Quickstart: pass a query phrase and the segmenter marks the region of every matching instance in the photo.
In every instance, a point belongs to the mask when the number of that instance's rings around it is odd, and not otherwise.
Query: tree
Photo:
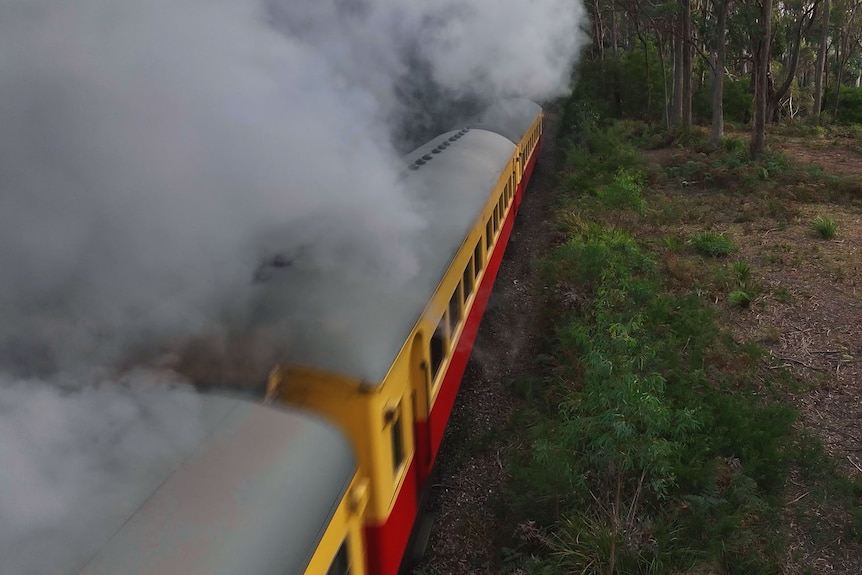
[[[759,37],[754,42],[754,73],[755,85],[754,108],[754,125],[750,145],[750,155],[755,158],[761,156],[765,150],[765,127],[766,123],[768,91],[770,78],[769,71],[770,48],[771,40],[772,0],[760,0],[758,17],[759,23]]]
[[[774,84],[774,79],[770,73],[770,81],[767,98],[767,111],[766,115],[767,121],[775,122],[779,121],[779,110],[782,103],[794,82],[799,64],[801,48],[804,42],[804,38],[816,20],[816,14],[820,0],[815,0],[809,4],[806,0],[799,4],[787,3],[783,5],[788,22],[786,37],[788,48],[788,60],[785,69],[785,80],[776,88]]]
[[[830,0],[823,0],[823,8],[821,12],[821,26],[819,50],[818,50],[815,68],[815,78],[814,97],[812,113],[818,120],[819,122],[823,105],[822,101],[824,88],[823,84],[825,63],[827,54],[830,25],[830,16],[831,4]]]
[[[711,140],[713,144],[717,145],[724,133],[723,90],[724,73],[726,58],[726,51],[727,21],[729,10],[730,0],[713,0],[713,5],[717,21],[716,32],[712,54],[712,61],[711,72],[712,76],[711,89],[712,115]]]

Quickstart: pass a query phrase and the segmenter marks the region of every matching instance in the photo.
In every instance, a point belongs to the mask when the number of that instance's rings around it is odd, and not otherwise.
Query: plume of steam
[[[93,497],[110,497],[110,486],[137,461],[169,452],[159,428],[185,424],[183,435],[194,441],[196,406],[192,396],[176,390],[153,391],[158,381],[174,384],[179,376],[161,370],[134,377],[136,363],[187,366],[190,357],[221,355],[245,334],[259,264],[280,254],[301,254],[307,265],[378,275],[395,284],[419,265],[400,240],[423,229],[422,217],[399,188],[398,147],[413,124],[428,129],[448,127],[456,105],[512,94],[541,99],[566,91],[571,66],[585,37],[579,27],[584,10],[579,0],[429,0],[407,3],[397,0],[0,0],[0,386],[0,550],[4,573],[19,575],[47,571],[24,541],[34,541],[86,507]],[[268,364],[279,342],[261,342],[256,354],[241,354]],[[164,361],[178,347],[192,350],[177,361]],[[105,382],[132,379],[131,385],[107,389]]]

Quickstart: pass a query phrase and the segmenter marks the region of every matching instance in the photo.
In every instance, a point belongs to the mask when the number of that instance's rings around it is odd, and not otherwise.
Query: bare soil
[[[818,436],[847,476],[862,477],[862,210],[859,203],[798,203],[791,199],[777,201],[777,205],[702,190],[658,188],[649,203],[674,207],[681,216],[664,226],[658,225],[650,232],[683,238],[707,228],[730,235],[740,250],[727,262],[746,261],[759,291],[748,310],[729,306],[726,289],[703,295],[713,300],[732,336],[739,342],[756,341],[768,351],[765,369],[786,369],[800,382],[785,398],[799,409],[798,427]],[[489,575],[501,572],[496,493],[507,478],[502,462],[507,449],[515,449],[500,432],[520,405],[506,384],[519,374],[534,371],[540,327],[537,315],[541,301],[534,291],[535,260],[547,252],[555,238],[549,224],[557,179],[553,169],[555,112],[546,110],[546,143],[527,193],[470,361],[440,455],[430,506],[436,518],[425,558],[413,571],[414,575]],[[848,539],[840,526],[842,511],[829,508],[806,480],[794,473],[787,487],[786,526],[791,536],[784,573],[795,575],[812,565],[815,574],[862,574],[862,544]],[[828,174],[862,178],[862,159],[854,141],[829,142],[790,138],[777,146],[801,162],[817,164]],[[699,259],[692,256],[672,256],[665,264],[683,285]],[[818,239],[810,226],[818,214],[838,221],[838,233],[834,240]],[[665,165],[674,160],[672,150],[647,152],[648,162]],[[812,517],[819,522],[816,535],[812,533]]]

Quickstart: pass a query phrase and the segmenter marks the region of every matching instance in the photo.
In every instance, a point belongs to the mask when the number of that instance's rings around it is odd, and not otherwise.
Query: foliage
[[[836,123],[847,125],[862,124],[862,88],[851,87],[847,86],[841,86],[839,94],[837,115],[833,119]],[[834,86],[827,89],[824,98],[824,105],[830,108],[834,106],[835,96],[835,90]]]
[[[564,183],[567,189],[576,193],[592,191],[601,186],[611,184],[621,175],[624,180],[629,179],[631,183],[621,182],[624,186],[629,185],[629,192],[637,191],[630,186],[636,186],[641,180],[637,175],[639,167],[643,165],[643,160],[635,147],[626,142],[626,126],[618,122],[603,126],[596,122],[589,114],[582,111],[579,115],[580,128],[575,136],[563,142],[566,150],[565,157]]]
[[[837,232],[838,225],[836,221],[830,218],[822,216],[817,216],[814,220],[812,226],[815,233],[820,237],[824,239],[833,239]]]
[[[725,121],[748,125],[753,115],[753,96],[750,77],[742,77],[737,79],[726,79],[723,83],[723,97],[722,97],[724,117]],[[695,117],[699,122],[710,123],[712,116],[711,87],[705,82],[693,95],[692,108]]]
[[[759,292],[749,263],[697,258],[685,253],[683,229],[653,240],[656,254],[625,230],[635,219],[613,222],[607,212],[630,210],[659,214],[663,206],[649,208],[655,200],[668,201],[647,189],[659,178],[687,180],[692,194],[711,193],[710,185],[745,194],[745,216],[767,214],[782,220],[795,215],[783,199],[787,184],[803,182],[819,195],[826,185],[825,175],[792,163],[781,153],[768,152],[755,162],[747,158],[747,141],[735,136],[725,137],[717,148],[706,145],[697,129],[664,134],[676,146],[671,167],[645,172],[630,142],[652,145],[660,131],[630,122],[605,122],[586,101],[570,98],[563,110],[578,131],[560,136],[566,150],[557,223],[561,242],[539,263],[548,339],[538,375],[516,382],[517,392],[530,403],[513,421],[515,454],[506,461],[512,479],[500,496],[500,512],[515,524],[503,555],[505,571],[543,574],[720,572],[738,574],[781,572],[786,559],[785,502],[788,472],[817,476],[817,490],[831,506],[848,511],[822,528],[824,538],[835,532],[854,540],[862,538],[862,482],[849,482],[817,456],[817,440],[804,440],[793,428],[795,413],[775,390],[786,384],[788,375],[759,367],[765,351],[755,343],[738,344],[718,326],[716,316],[733,316],[704,297],[700,279],[714,275],[715,284],[733,306],[750,306]],[[713,257],[736,251],[730,236],[704,231],[688,238],[699,252]],[[799,520],[817,526],[823,509],[812,496],[795,502]],[[673,261],[696,262],[687,273],[690,281],[674,282],[667,276]],[[676,210],[673,221],[689,217]],[[775,299],[790,295],[778,289]]]
[[[555,307],[557,349],[546,384],[553,396],[532,432],[532,456],[512,469],[518,495],[509,494],[549,531],[540,546],[549,550],[554,567],[548,573],[607,572],[611,564],[617,573],[678,572],[719,557],[757,568],[772,564],[771,553],[740,527],[747,521],[766,521],[773,507],[765,497],[779,493],[783,481],[781,444],[792,420],[786,408],[763,406],[729,395],[708,385],[703,358],[720,350],[712,313],[695,298],[663,293],[655,262],[630,235],[616,229],[589,228],[558,247],[542,263],[544,282],[560,295]],[[748,274],[742,265],[733,266],[741,281]],[[723,539],[723,548],[712,544]]]
[[[752,300],[752,296],[748,292],[741,289],[736,289],[728,294],[728,301],[732,306],[744,308],[748,308]]]
[[[701,254],[706,256],[715,257],[727,256],[736,250],[735,246],[732,240],[723,234],[710,231],[705,231],[694,234],[690,240],[696,251]]]
[[[578,66],[575,93],[576,99],[592,102],[596,110],[601,116],[611,118],[632,118],[655,122],[660,121],[664,115],[663,98],[664,90],[658,54],[654,44],[650,42],[647,47],[646,58],[641,45],[638,50],[622,51],[617,58],[609,57],[599,60],[585,60]]]

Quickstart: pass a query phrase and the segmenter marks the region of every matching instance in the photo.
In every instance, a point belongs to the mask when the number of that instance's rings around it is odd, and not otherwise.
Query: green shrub
[[[691,242],[697,252],[703,255],[714,257],[726,256],[734,252],[736,248],[731,239],[722,234],[708,231],[695,234],[691,237]]]
[[[732,267],[737,279],[738,283],[742,286],[747,285],[750,280],[751,276],[751,270],[750,265],[743,261],[739,261],[734,263]]]
[[[646,209],[646,202],[643,197],[643,175],[638,172],[631,172],[621,168],[617,173],[613,181],[609,184],[599,189],[596,195],[603,209],[618,210],[630,209],[642,215]]]
[[[862,124],[862,88],[851,87],[847,86],[841,86],[839,94],[838,103],[837,115],[833,118],[836,123],[847,125]],[[835,101],[835,86],[830,86],[826,91],[823,100],[823,110],[830,112],[834,111]]]
[[[752,296],[746,291],[742,290],[733,290],[728,296],[728,300],[731,305],[735,307],[748,308],[752,300]]]
[[[833,239],[837,232],[838,225],[836,221],[830,218],[822,216],[817,216],[813,222],[812,227],[815,233],[820,237],[824,239]]]

